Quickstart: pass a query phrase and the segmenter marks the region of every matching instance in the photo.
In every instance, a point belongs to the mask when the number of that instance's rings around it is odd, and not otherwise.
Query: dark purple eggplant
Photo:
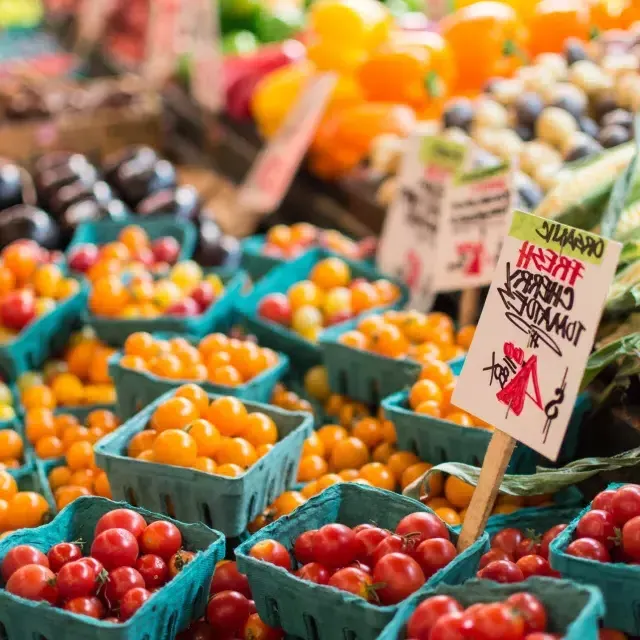
[[[218,225],[212,220],[203,220],[200,227],[198,242],[194,258],[199,264],[205,267],[222,267],[232,269],[239,268],[241,260],[241,251],[240,244],[236,238],[228,235],[221,234]]]
[[[120,200],[112,199],[110,201],[101,203],[93,198],[86,198],[71,205],[66,209],[59,219],[61,231],[67,241],[71,236],[76,227],[82,223],[95,221],[103,219],[109,219],[117,221],[124,221],[129,213],[129,211],[125,204]]]
[[[106,204],[114,198],[113,193],[110,186],[105,181],[98,181],[93,184],[88,185],[80,180],[78,180],[60,188],[58,191],[53,194],[49,200],[49,211],[57,218],[61,216],[70,206],[78,202],[89,199],[94,200],[100,205]]]
[[[98,173],[95,167],[89,164],[85,157],[77,155],[71,158],[68,163],[59,166],[45,171],[40,175],[35,177],[36,186],[41,204],[48,206],[50,200],[54,193],[55,193],[63,187],[74,182],[79,181],[86,185],[93,185],[98,179]]]
[[[106,180],[109,182],[115,181],[118,171],[123,164],[136,160],[150,167],[158,160],[157,153],[151,148],[147,146],[131,146],[109,155],[105,160],[102,167]]]
[[[195,221],[200,214],[202,207],[202,203],[198,191],[192,186],[182,186],[175,189],[167,189],[153,193],[140,202],[136,208],[136,213],[143,217],[157,216],[162,215],[170,215],[185,220]]]
[[[48,250],[53,250],[59,248],[60,236],[60,230],[56,222],[43,210],[30,205],[20,204],[5,210],[0,217],[0,249],[19,239],[28,239],[33,240]]]
[[[0,160],[0,210],[4,210],[16,205],[23,204],[23,183],[21,169],[16,165],[8,161]]]
[[[158,191],[175,188],[177,183],[177,177],[175,168],[172,163],[166,160],[158,160],[150,166],[146,162],[134,159],[124,164],[118,169],[116,177],[112,184],[126,203],[135,209],[144,198]]]
[[[34,175],[38,175],[51,169],[54,169],[62,165],[84,161],[87,164],[91,164],[84,155],[66,151],[52,151],[42,155],[34,162]],[[77,159],[71,160],[77,156]]]

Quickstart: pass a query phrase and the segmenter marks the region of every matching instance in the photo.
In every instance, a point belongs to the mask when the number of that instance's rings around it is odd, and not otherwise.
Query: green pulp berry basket
[[[190,622],[202,616],[208,600],[210,582],[216,563],[224,557],[225,540],[223,535],[201,524],[187,524],[138,508],[132,507],[149,522],[162,519],[172,521],[182,533],[184,549],[196,552],[194,559],[184,567],[180,573],[157,592],[126,622],[115,624],[74,614],[48,604],[30,601],[10,594],[0,588],[0,625],[7,640],[24,640],[32,638],[40,640],[86,640],[90,638],[97,640],[173,640],[177,632],[187,627]],[[20,530],[0,541],[0,562],[10,549],[19,544],[30,544],[46,553],[55,543],[81,539],[90,547],[96,522],[104,514],[117,508],[133,508],[129,505],[95,497],[81,497],[61,511],[51,523],[34,529]]]
[[[126,450],[131,438],[146,427],[155,409],[163,402],[173,396],[173,390],[167,392],[115,431],[107,435],[95,445],[96,462],[107,474],[114,497],[190,522],[203,522],[222,531],[229,537],[239,536],[251,521],[282,493],[295,485],[297,469],[304,441],[313,429],[313,418],[311,414],[285,411],[269,405],[250,402],[244,403],[249,412],[260,411],[272,418],[277,425],[280,439],[272,449],[239,477],[233,478],[207,473],[197,470],[143,461],[127,457]],[[209,393],[210,400],[221,396]]]
[[[599,622],[604,614],[604,604],[600,592],[595,587],[579,585],[571,581],[537,577],[515,584],[500,584],[490,581],[474,579],[462,585],[454,586],[441,584],[425,593],[413,596],[403,605],[397,615],[377,640],[405,640],[406,636],[405,626],[419,603],[430,597],[438,595],[448,595],[459,601],[465,608],[477,603],[501,602],[514,593],[528,592],[540,599],[545,606],[548,616],[548,624],[551,631],[562,635],[563,640],[598,640]]]
[[[122,353],[116,353],[109,360],[109,373],[116,386],[119,416],[125,420],[131,416],[165,392],[191,382],[193,380],[175,380],[163,378],[145,371],[137,371],[121,365]],[[202,388],[209,393],[213,393],[231,395],[242,400],[269,403],[273,389],[288,369],[288,358],[283,354],[278,354],[279,359],[277,364],[261,373],[253,379],[235,387],[228,387],[207,382],[199,383]]]
[[[201,314],[189,317],[163,316],[155,318],[130,318],[124,319],[100,317],[95,315],[88,310],[85,315],[85,324],[93,328],[98,338],[109,345],[116,347],[122,347],[127,337],[132,333],[139,332],[178,334],[182,335],[187,334],[196,338],[201,338],[214,331],[225,331],[231,327],[235,316],[234,309],[236,302],[246,282],[246,278],[243,272],[228,273],[228,271],[208,270],[205,274],[216,273],[220,275],[225,285],[225,292],[208,309]]]
[[[80,290],[59,304],[50,312],[34,321],[29,325],[12,341],[0,346],[0,373],[7,381],[15,381],[22,373],[39,368],[52,355],[61,351],[73,331],[87,304],[88,289],[87,285],[80,285]]]
[[[117,241],[122,230],[133,225],[142,228],[152,241],[167,236],[175,238],[179,242],[181,249],[177,260],[185,260],[192,257],[197,243],[197,231],[192,223],[167,216],[151,218],[136,217],[122,221],[104,220],[84,223],[78,226],[66,251],[67,258],[71,250],[82,244],[102,245],[108,243]]]
[[[290,329],[260,318],[257,311],[262,298],[268,294],[277,293],[285,294],[292,285],[307,278],[316,264],[327,257],[336,257],[332,253],[322,249],[313,249],[296,259],[283,264],[271,271],[257,283],[249,294],[240,298],[237,304],[239,312],[245,320],[247,330],[257,336],[259,343],[285,353],[290,357],[293,365],[299,368],[306,368],[322,361],[322,350],[320,346],[301,337]],[[361,262],[356,262],[341,258],[349,265],[353,278],[363,277],[370,281],[385,277],[374,268]],[[380,307],[379,311],[403,307],[408,299],[408,288],[397,279],[386,277],[400,288],[401,295],[393,304]],[[335,325],[336,332],[346,323]]]
[[[491,516],[487,522],[486,531],[491,537],[503,529],[510,528],[520,529],[523,533],[532,532],[540,536],[553,526],[560,524],[569,524],[582,509],[578,506],[567,506],[558,504],[553,506],[525,508],[510,514],[503,514]]]
[[[336,522],[352,527],[359,524],[374,522],[380,527],[393,529],[404,516],[417,511],[432,512],[419,502],[394,493],[353,483],[342,483],[329,487],[287,516],[282,517],[256,533],[235,550],[239,570],[248,577],[259,615],[269,626],[280,627],[287,633],[305,640],[374,640],[391,620],[401,605],[381,606],[369,603],[359,597],[325,585],[317,585],[301,579],[277,566],[254,559],[249,554],[252,547],[261,540],[274,539],[291,549],[296,538],[303,532]],[[488,536],[484,535],[428,581],[421,591],[440,583],[460,583],[474,576],[481,555],[488,549]],[[457,540],[457,534],[450,529],[452,542]]]
[[[550,545],[550,562],[552,567],[566,577],[581,583],[594,585],[602,592],[606,606],[605,626],[617,629],[633,636],[640,635],[640,566],[622,563],[604,563],[568,555],[565,550],[572,540],[580,518],[592,508],[589,504]],[[611,484],[608,489],[616,489],[625,485],[621,484]]]

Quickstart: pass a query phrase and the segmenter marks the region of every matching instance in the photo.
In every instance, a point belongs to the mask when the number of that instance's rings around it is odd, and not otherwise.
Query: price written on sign
[[[593,234],[522,212],[515,211],[473,341],[452,397],[453,404],[475,415],[550,459],[556,460],[565,435],[610,284],[614,276],[622,245]]]
[[[337,77],[331,73],[326,73],[311,78],[283,125],[258,156],[253,165],[246,179],[239,190],[238,201],[241,208],[252,213],[267,214],[277,209],[286,194],[295,175],[308,149],[326,107],[335,87]]]

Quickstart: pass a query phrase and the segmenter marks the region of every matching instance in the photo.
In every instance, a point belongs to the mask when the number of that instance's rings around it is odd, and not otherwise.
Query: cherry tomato
[[[436,538],[423,541],[416,550],[413,556],[420,566],[427,580],[438,571],[446,566],[458,555],[455,547],[448,539]]]
[[[34,601],[46,601],[53,605],[59,600],[59,593],[57,585],[55,575],[49,568],[38,564],[29,564],[20,567],[13,573],[7,582],[5,588],[7,592]]]
[[[140,545],[142,553],[158,555],[167,562],[182,546],[182,536],[178,528],[173,524],[167,521],[158,520],[146,526],[140,537]]]
[[[313,548],[313,540],[317,530],[311,530],[302,533],[295,541],[293,552],[296,559],[300,564],[306,564],[314,561]]]
[[[415,512],[404,517],[397,525],[395,532],[398,536],[411,537],[416,547],[425,540],[435,538],[450,539],[449,531],[441,519],[433,513],[421,512]]]
[[[145,587],[145,581],[141,574],[135,569],[131,567],[123,567],[125,566],[114,569],[109,574],[104,591],[104,597],[111,609],[115,608],[127,592],[131,589],[138,587]]]
[[[3,559],[0,571],[5,582],[8,581],[15,571],[24,566],[29,565],[40,565],[49,569],[50,564],[46,555],[34,547],[29,545],[19,545],[9,550]]]
[[[429,638],[431,630],[439,618],[447,614],[454,613],[463,613],[463,608],[456,600],[449,596],[441,595],[428,598],[418,605],[408,621],[407,628],[407,637],[412,638]]]
[[[266,539],[255,544],[250,551],[250,556],[255,558],[281,567],[287,570],[291,570],[291,558],[286,548],[281,544],[274,540]]]
[[[200,620],[193,623],[188,629],[177,636],[177,640],[218,640],[218,636],[212,627],[204,620]]]
[[[279,640],[284,637],[284,633],[281,630],[270,627],[262,621],[257,613],[253,613],[249,617],[246,622],[243,629],[243,636],[244,640]]]
[[[355,535],[358,548],[357,558],[362,561],[366,562],[371,559],[372,554],[380,543],[391,535],[389,531],[376,527],[370,527],[365,529],[360,529]]]
[[[51,570],[57,573],[65,564],[78,560],[82,557],[82,551],[76,544],[63,542],[55,545],[48,551],[47,556]]]
[[[157,555],[147,554],[138,558],[135,568],[142,577],[144,581],[144,585],[149,589],[153,589],[164,585],[167,581],[169,574],[169,570],[164,560]]]
[[[609,512],[600,510],[590,510],[581,517],[576,528],[576,537],[581,538],[591,538],[597,540],[610,550],[616,542],[615,527],[613,517]]]
[[[627,521],[636,516],[640,515],[640,486],[636,485],[626,485],[616,490],[616,494],[612,497],[611,506],[611,511],[616,525],[620,526],[624,525]]]
[[[114,529],[109,529],[99,534],[94,540],[91,547],[91,555],[103,564],[105,569],[110,570],[123,566],[128,566],[133,567],[137,559],[139,552],[138,544],[134,535],[127,530],[116,528]]]
[[[517,546],[514,555],[514,559],[517,560],[524,556],[531,555],[539,555],[541,547],[541,543],[531,538],[524,538]]]
[[[137,539],[147,526],[146,522],[142,516],[136,512],[129,509],[116,509],[103,515],[98,521],[95,528],[94,537],[96,537],[106,530],[115,528],[129,530]]]
[[[596,495],[591,504],[591,509],[598,510],[602,510],[612,512],[612,502],[613,498],[616,493],[615,490],[608,489],[603,491]]]
[[[290,325],[292,312],[291,306],[286,295],[278,293],[274,293],[266,296],[261,300],[258,306],[258,315],[263,318],[269,321],[286,326]]]
[[[360,569],[353,567],[346,567],[335,572],[330,578],[327,584],[336,588],[356,595],[366,600],[370,600],[373,594],[372,585],[372,579],[370,575]]]
[[[473,618],[459,612],[446,613],[434,624],[428,637],[431,640],[464,640],[470,637],[475,627]]]
[[[610,555],[606,547],[596,540],[588,538],[581,538],[571,542],[567,547],[565,552],[569,555],[581,558],[589,559],[604,562],[609,562],[611,559]]]
[[[524,640],[558,640],[562,637],[555,634],[540,632],[534,632],[526,636]]]
[[[57,585],[62,599],[67,600],[94,595],[98,585],[95,570],[88,564],[75,561],[66,564],[61,568],[57,575]]]
[[[477,573],[477,577],[501,583],[513,583],[523,581],[524,577],[521,569],[514,563],[508,560],[497,560],[489,564]]]
[[[528,634],[536,632],[543,632],[547,626],[547,617],[546,610],[541,601],[529,593],[514,593],[505,601],[514,609],[519,612],[524,619],[525,625],[524,633]]]
[[[395,534],[391,534],[385,538],[376,546],[370,559],[374,566],[380,561],[382,557],[391,553],[399,553],[412,554],[415,550],[414,538],[407,539]]]
[[[640,515],[626,522],[622,530],[622,547],[625,553],[636,561],[640,561]]]
[[[295,575],[300,578],[318,584],[327,584],[331,575],[330,571],[325,567],[318,563],[312,562],[302,566],[302,567],[295,572]]]
[[[377,528],[374,524],[364,523],[353,527],[353,532],[356,534],[363,530]]]
[[[147,589],[141,587],[137,587],[129,590],[122,598],[120,605],[120,619],[123,621],[130,619],[140,608],[147,601],[153,596]]]
[[[224,591],[214,595],[209,601],[206,614],[206,618],[216,632],[223,634],[232,634],[242,629],[247,620],[251,614],[251,606],[249,601],[246,597],[239,593],[234,591]]]
[[[169,575],[171,579],[181,572],[186,565],[192,561],[195,556],[193,552],[182,550],[180,550],[171,557],[168,563]]]
[[[512,557],[501,549],[491,549],[482,556],[479,563],[479,569],[482,569],[489,564],[497,560],[508,560],[512,561]]]
[[[373,573],[373,581],[375,585],[382,584],[377,590],[378,597],[383,605],[395,604],[403,600],[422,586],[425,582],[425,575],[417,562],[407,555],[400,553],[392,553],[384,556],[375,566]]]
[[[501,640],[522,640],[524,635],[525,623],[523,617],[517,613],[513,611],[512,607],[507,604],[501,603],[491,603],[477,610],[472,617],[475,624],[475,632],[478,638],[485,640],[489,640],[497,638]]]
[[[551,528],[543,535],[539,555],[540,555],[548,560],[549,550],[549,546],[554,539],[567,527],[567,524],[558,524]]]
[[[248,598],[251,598],[251,591],[247,577],[238,571],[237,564],[235,561],[230,561],[218,565],[215,570],[211,584],[210,593],[213,594],[227,590],[236,591]]]
[[[84,563],[88,565],[93,568],[97,576],[101,578],[103,573],[105,571],[104,567],[101,562],[92,557],[82,557],[76,562]]]
[[[500,531],[494,535],[491,541],[491,547],[500,549],[504,551],[513,558],[517,548],[525,537],[525,536],[521,530],[514,528],[507,528]]]
[[[358,544],[354,533],[349,527],[337,523],[325,525],[318,529],[313,539],[313,556],[316,561],[329,568],[335,568],[344,567],[354,561],[358,552]]]
[[[520,558],[516,563],[517,567],[520,568],[525,579],[531,576],[546,576],[550,575],[551,568],[547,560],[538,555],[531,554]]]
[[[64,609],[73,613],[88,616],[97,619],[103,618],[105,614],[105,608],[101,601],[96,597],[92,596],[93,597],[77,597],[67,601],[64,605]]]

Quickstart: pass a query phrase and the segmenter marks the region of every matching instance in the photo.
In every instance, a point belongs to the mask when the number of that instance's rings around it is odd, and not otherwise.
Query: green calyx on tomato
[[[508,57],[512,56],[516,56],[521,59],[525,63],[529,63],[529,57],[524,50],[523,50],[512,40],[508,39],[503,43],[502,54]]]
[[[445,89],[444,84],[442,80],[435,71],[432,70],[427,73],[424,79],[424,85],[428,94],[430,98],[439,98],[444,95]]]

